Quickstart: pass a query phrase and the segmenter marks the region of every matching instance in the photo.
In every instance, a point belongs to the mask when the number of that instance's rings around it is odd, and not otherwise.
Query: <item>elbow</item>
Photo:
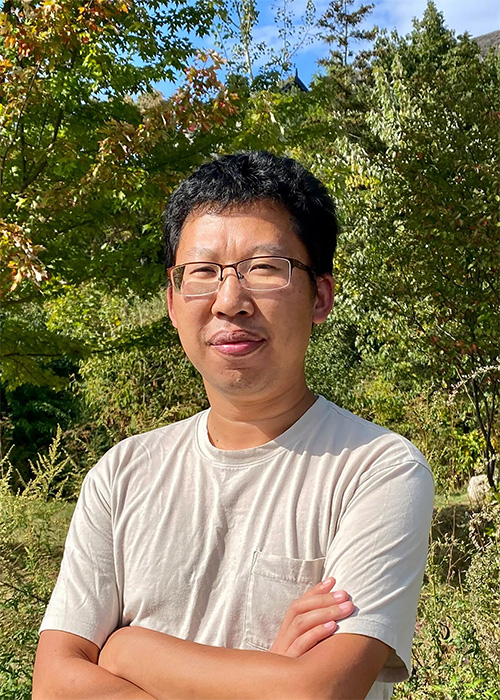
[[[32,687],[31,700],[53,700],[57,697],[57,693],[54,688],[50,687],[44,674],[35,666]]]
[[[371,686],[370,682],[362,678],[363,674],[356,674],[356,670],[346,673],[339,669],[337,673],[331,670],[331,664],[326,668],[316,664],[311,664],[306,657],[299,657],[297,661],[296,671],[287,679],[288,685],[287,691],[282,693],[283,700],[347,700],[364,700]]]
[[[68,700],[68,694],[62,694],[60,689],[55,681],[57,676],[51,680],[45,677],[42,679],[35,674],[33,680],[31,700],[61,700],[64,698]]]
[[[34,680],[32,688],[31,700],[53,700],[58,697],[56,689],[48,687],[46,687],[41,683]]]

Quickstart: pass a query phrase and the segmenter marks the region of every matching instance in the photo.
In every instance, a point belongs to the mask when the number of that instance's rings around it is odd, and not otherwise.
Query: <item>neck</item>
[[[304,385],[299,388],[291,388],[277,396],[266,397],[265,399],[253,397],[222,396],[206,385],[207,394],[211,407],[207,423],[209,438],[215,447],[225,450],[239,450],[258,446],[276,438],[293,425],[315,402],[316,396]]]

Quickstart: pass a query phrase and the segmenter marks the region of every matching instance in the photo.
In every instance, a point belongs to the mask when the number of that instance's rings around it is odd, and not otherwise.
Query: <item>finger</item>
[[[303,612],[314,607],[321,607],[317,600],[315,605],[311,601],[311,605],[304,607],[301,604],[296,612],[295,607],[299,605],[298,601],[302,601],[307,598],[310,598],[327,593],[332,589],[336,582],[335,577],[329,577],[322,581],[321,581],[305,591],[299,598],[293,601],[286,614],[283,622],[285,625],[290,624],[296,614]]]
[[[282,649],[287,650],[292,647],[296,640],[311,630],[332,621],[336,621],[341,620],[351,615],[354,610],[354,606],[352,601],[348,600],[338,604],[334,604],[327,607],[314,609],[310,611],[295,616],[289,625],[282,630],[280,644]]]
[[[336,591],[332,593],[319,593],[307,596],[305,595],[293,601],[287,611],[282,624],[282,631],[290,627],[296,617],[313,610],[323,608],[350,600],[346,591]]]
[[[325,624],[330,621],[339,621],[351,615],[354,610],[354,606],[352,601],[346,601],[342,603],[329,606],[325,608],[315,609],[295,617],[288,629],[286,635],[290,640],[290,644],[297,638],[307,631],[321,624]]]
[[[333,634],[336,630],[338,626],[334,620],[331,620],[326,623],[321,624],[309,630],[296,639],[291,645],[285,654],[286,657],[297,658],[301,656],[318,644],[320,642]]]
[[[313,586],[304,593],[302,597],[306,597],[320,593],[328,592],[332,589],[336,582],[335,577],[329,577],[324,580]]]
[[[284,620],[283,627],[289,626],[297,616],[313,610],[324,608],[350,600],[347,592],[342,590],[329,593],[318,594],[307,596],[303,596],[293,601],[290,606],[285,616]]]

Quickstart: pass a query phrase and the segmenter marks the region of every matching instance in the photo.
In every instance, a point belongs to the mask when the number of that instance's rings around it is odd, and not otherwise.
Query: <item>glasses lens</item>
[[[219,270],[218,266],[207,263],[188,263],[188,264],[176,267],[173,271],[173,283],[177,292],[186,296],[196,296],[210,293],[218,289]]]
[[[254,258],[241,262],[237,267],[237,272],[243,277],[242,282],[245,287],[250,290],[267,290],[278,289],[287,286],[290,280],[290,271],[291,267],[289,261],[285,259],[277,257],[263,257],[259,258]]]

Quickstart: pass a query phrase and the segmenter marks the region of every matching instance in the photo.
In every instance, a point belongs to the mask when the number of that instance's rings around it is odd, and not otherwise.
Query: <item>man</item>
[[[179,423],[125,440],[110,451],[86,477],[71,527],[59,579],[42,625],[34,677],[34,698],[278,698],[289,699],[390,698],[393,682],[407,678],[417,602],[424,569],[433,495],[433,480],[423,456],[405,439],[342,410],[309,390],[304,379],[304,359],[312,325],[326,320],[333,303],[332,263],[337,227],[334,206],[325,188],[296,162],[259,151],[224,157],[201,167],[180,186],[167,205],[165,231],[169,270],[168,309],[186,353],[203,377],[211,409]],[[342,589],[335,598],[332,576],[352,597],[351,603]]]

